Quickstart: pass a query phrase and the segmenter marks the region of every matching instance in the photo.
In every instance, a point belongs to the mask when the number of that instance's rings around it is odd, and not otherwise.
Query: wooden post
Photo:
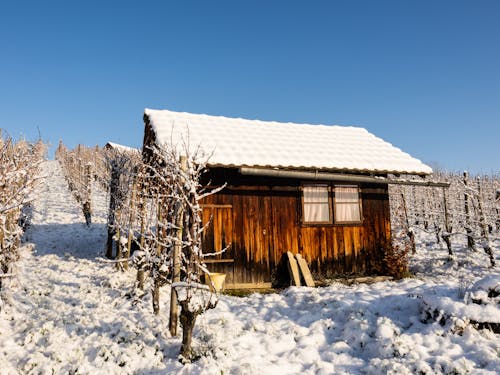
[[[468,172],[464,170],[463,175],[463,182],[465,186],[464,199],[465,221],[465,229],[467,237],[467,245],[469,249],[473,251],[477,251],[472,229],[471,228],[470,209],[469,205],[468,180]]]
[[[500,189],[496,191],[495,200],[495,208],[497,216],[496,222],[497,230],[498,231],[500,231]]]
[[[145,186],[144,182],[142,178],[142,172],[141,170],[139,180],[140,180],[139,187],[139,203],[140,225],[140,250],[144,252],[145,238],[145,213],[146,209],[145,198]],[[142,267],[138,269],[137,274],[137,281],[139,289],[144,290],[145,272],[142,265]]]
[[[480,217],[480,221],[484,239],[484,243],[483,246],[484,250],[489,257],[490,261],[491,267],[495,267],[495,261],[492,248],[490,244],[488,227],[487,225],[483,208],[483,200],[481,186],[481,181],[479,176],[477,177],[478,195],[478,209]]]
[[[440,244],[441,237],[440,237],[442,229],[440,223],[439,224],[440,216],[437,212],[439,207],[438,201],[436,197],[436,190],[435,188],[431,188],[431,199],[434,206],[433,208],[436,212],[436,213],[433,214],[434,228],[436,232],[436,239],[438,244]],[[447,230],[447,225],[446,216],[447,212],[446,203],[445,191],[443,187],[443,193],[445,216],[445,230]]]
[[[122,254],[121,235],[121,231],[119,226],[116,231],[116,238],[117,236],[116,245],[116,259],[120,259],[122,258]],[[122,265],[121,262],[117,262],[116,265],[117,269],[121,270],[122,269]],[[121,212],[117,212],[118,221],[119,221],[120,213]]]
[[[113,256],[113,239],[115,232],[116,210],[117,206],[117,202],[116,200],[119,186],[119,182],[120,172],[116,164],[117,163],[112,163],[111,169],[110,194],[108,217],[107,229],[108,233],[107,238],[107,244],[106,257],[111,259]]]
[[[446,193],[447,191],[445,187],[443,187],[443,197],[444,209],[445,227],[446,233],[442,233],[442,237],[445,242],[448,249],[449,256],[453,256],[450,237],[452,229],[450,223],[447,205],[447,198]]]
[[[135,209],[136,187],[136,182],[137,180],[135,176],[133,178],[131,197],[129,204],[128,230],[127,247],[126,258],[128,259],[130,258],[132,241],[133,234],[134,228],[133,228],[135,213]],[[128,261],[124,263],[124,269],[128,270]],[[137,174],[137,170],[135,170],[133,175]]]
[[[82,200],[84,201],[83,206],[83,212],[85,217],[86,223],[89,226],[91,223],[91,216],[92,212],[91,207],[91,196],[92,186],[91,188],[92,182],[91,176],[92,170],[92,165],[89,163],[87,163],[84,168],[85,174],[85,198]]]
[[[178,228],[177,233],[177,241],[174,245],[173,254],[173,268],[172,283],[179,282],[180,280],[181,258],[182,245],[181,244],[183,232],[182,224],[183,222],[183,211],[182,202],[179,201],[175,219]],[[170,310],[169,329],[172,337],[177,335],[178,309],[177,296],[172,287],[171,292]],[[183,172],[187,171],[187,158],[184,156],[180,156],[180,167]]]
[[[159,186],[156,191],[157,193],[157,219],[156,238],[157,242],[156,247],[157,255],[161,255],[162,249],[161,241],[160,237],[163,230],[164,229],[160,229],[162,220],[161,211],[162,200],[160,197],[161,192],[161,188]],[[155,276],[154,283],[152,291],[152,297],[153,311],[155,315],[159,315],[160,309],[159,301],[160,291],[160,285],[159,281]]]

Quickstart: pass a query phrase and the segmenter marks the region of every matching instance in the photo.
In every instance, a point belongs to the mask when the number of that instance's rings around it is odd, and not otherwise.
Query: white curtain
[[[304,222],[330,222],[330,215],[328,195],[328,186],[318,185],[320,186],[303,186],[304,206]]]
[[[335,186],[335,222],[357,222],[361,221],[360,212],[358,186]]]

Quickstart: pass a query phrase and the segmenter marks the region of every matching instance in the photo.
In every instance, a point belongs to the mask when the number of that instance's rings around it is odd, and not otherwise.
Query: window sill
[[[363,226],[363,222],[348,222],[344,223],[300,223],[300,226],[304,228],[311,227],[361,227]]]

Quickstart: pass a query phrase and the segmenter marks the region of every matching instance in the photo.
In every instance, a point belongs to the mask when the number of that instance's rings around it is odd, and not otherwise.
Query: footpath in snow
[[[105,239],[106,198],[104,193],[97,190],[93,198],[93,223],[90,228],[85,225],[80,208],[68,191],[57,162],[46,162],[43,173],[49,177],[39,188],[32,225],[25,238],[33,247],[32,251],[26,246],[10,289],[8,307],[0,316],[0,374],[316,374],[497,374],[500,367],[500,336],[488,330],[477,330],[463,320],[449,319],[442,322],[426,318],[423,310],[424,302],[455,297],[480,279],[500,280],[498,271],[489,269],[485,254],[466,254],[458,248],[455,262],[446,261],[446,251],[434,243],[421,243],[413,265],[418,277],[401,281],[349,286],[338,284],[323,288],[289,288],[280,293],[266,295],[254,294],[244,298],[222,296],[218,306],[200,317],[195,332],[195,347],[201,356],[200,361],[184,366],[176,360],[181,338],[172,338],[167,335],[168,287],[161,292],[162,310],[159,318],[152,314],[150,295],[138,296],[133,292],[134,272],[119,272],[111,265],[96,261],[96,257],[102,256]],[[488,312],[489,319],[499,319],[499,309],[494,304]],[[497,240],[495,247],[498,262],[499,245]]]

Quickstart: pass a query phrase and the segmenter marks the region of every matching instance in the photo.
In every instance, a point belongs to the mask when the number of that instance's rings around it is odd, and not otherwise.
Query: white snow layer
[[[105,237],[106,200],[95,196],[94,223],[89,229],[85,226],[82,213],[66,189],[57,162],[47,162],[44,168],[50,178],[40,188],[40,195],[35,204],[35,216],[26,238],[35,245],[32,252],[27,245],[22,259],[18,264],[17,274],[6,294],[8,302],[0,317],[0,374],[11,374],[301,374],[497,374],[500,367],[500,336],[487,330],[477,330],[463,320],[459,328],[451,322],[440,323],[425,317],[423,299],[429,296],[442,295],[452,300],[463,301],[461,290],[469,284],[471,292],[495,286],[499,272],[488,268],[488,259],[484,254],[455,250],[456,258],[453,262],[446,261],[447,251],[432,243],[420,244],[415,262],[416,278],[395,282],[348,286],[336,284],[323,288],[291,287],[278,294],[254,294],[244,298],[222,296],[217,307],[200,316],[195,331],[194,347],[201,357],[194,363],[183,366],[177,360],[181,339],[169,337],[167,331],[169,294],[168,287],[162,288],[160,317],[153,316],[150,293],[136,294],[133,290],[135,272],[119,272],[111,265],[97,262],[94,257],[102,255]]]
[[[142,151],[141,150],[127,146],[111,142],[107,142],[105,146],[106,147],[110,149],[113,149],[120,152],[131,153],[139,153]]]
[[[387,173],[431,174],[433,169],[413,157],[370,133],[364,128],[345,126],[334,126],[285,123],[222,117],[161,110],[145,109],[146,114],[155,133],[159,144],[172,144],[180,148],[186,143],[192,153],[198,146],[210,157],[209,164],[213,166],[254,167],[271,167],[380,172]]]

